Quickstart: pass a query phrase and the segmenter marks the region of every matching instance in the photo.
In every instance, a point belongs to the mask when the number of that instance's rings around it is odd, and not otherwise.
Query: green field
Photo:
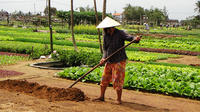
[[[180,57],[179,55],[162,53],[144,52],[139,50],[138,48],[147,48],[170,49],[189,51],[200,52],[200,30],[187,31],[183,29],[159,29],[155,28],[150,30],[150,33],[156,34],[158,33],[167,34],[180,35],[179,37],[167,38],[161,38],[149,36],[144,36],[139,44],[133,44],[126,49],[127,54],[130,61],[138,61],[128,63],[126,69],[125,88],[134,89],[173,95],[178,96],[182,96],[192,98],[200,98],[200,71],[199,67],[193,67],[186,65],[173,64],[163,63],[156,63],[157,60],[172,58],[176,58]],[[54,58],[73,66],[84,64],[86,64],[90,66],[94,66],[100,60],[102,55],[99,48],[98,37],[96,29],[94,26],[84,26],[82,25],[75,28],[75,37],[78,48],[78,52],[75,52],[71,38],[71,34],[69,30],[64,28],[64,29],[57,27],[54,28],[53,40],[54,48],[59,54],[59,56]],[[0,26],[0,51],[19,53],[28,54],[33,58],[38,58],[42,55],[50,55],[50,46],[49,33],[39,32],[33,32],[34,28],[25,28],[27,29],[2,26]],[[91,68],[83,67],[70,67],[59,73],[60,76],[71,79],[76,79],[88,71]],[[91,82],[99,82],[101,77],[103,67],[100,67],[84,78],[82,81]],[[12,63],[16,63],[16,60],[27,60],[20,57],[1,56],[0,58],[3,65]],[[129,27],[120,27],[120,29],[125,29],[129,32],[134,34],[138,33],[137,29],[129,29],[130,25]],[[42,27],[36,29],[40,30],[48,30],[48,28]],[[144,32],[142,29],[140,32]]]

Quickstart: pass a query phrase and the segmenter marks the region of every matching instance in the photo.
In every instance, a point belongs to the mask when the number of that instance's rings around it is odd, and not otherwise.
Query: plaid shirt
[[[129,35],[122,30],[115,29],[115,30],[112,36],[110,35],[104,35],[103,48],[103,58],[106,58],[114,52],[125,45],[125,41],[124,43],[125,40],[130,41],[131,41],[135,38],[134,37]],[[108,60],[107,62],[110,63],[114,63],[122,61],[127,59],[127,55],[126,54],[125,49],[123,49],[121,50],[114,55],[109,59]]]

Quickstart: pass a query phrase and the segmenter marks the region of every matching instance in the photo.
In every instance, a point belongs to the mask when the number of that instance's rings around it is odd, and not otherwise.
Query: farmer
[[[149,32],[149,27],[148,23],[144,23],[145,29],[147,32],[148,34]]]
[[[125,54],[125,49],[122,49],[122,50],[118,52],[105,62],[105,59],[114,52],[118,49],[124,46],[125,42],[124,44],[124,40],[131,41],[134,39],[135,43],[137,43],[140,41],[140,37],[134,37],[127,34],[123,31],[122,30],[118,30],[115,26],[119,26],[121,24],[116,21],[108,17],[107,17],[96,27],[99,28],[103,28],[104,32],[105,32],[104,36],[103,47],[103,56],[101,60],[100,61],[101,64],[105,63],[105,66],[103,74],[101,80],[100,88],[101,92],[100,97],[99,96],[96,100],[95,98],[94,101],[104,101],[104,97],[106,89],[110,82],[112,81],[113,87],[116,91],[117,95],[117,103],[120,104],[122,103],[121,99],[123,86],[125,74],[125,68],[127,57],[126,52]]]

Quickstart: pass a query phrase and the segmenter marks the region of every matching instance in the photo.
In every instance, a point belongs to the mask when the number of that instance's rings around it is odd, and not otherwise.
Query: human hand
[[[134,39],[134,43],[139,43],[141,39],[142,35],[138,36],[137,35]]]
[[[100,64],[104,64],[105,62],[105,58],[103,58],[100,60]]]

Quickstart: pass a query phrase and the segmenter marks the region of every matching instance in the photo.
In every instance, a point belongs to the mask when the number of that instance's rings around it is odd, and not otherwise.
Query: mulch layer
[[[28,57],[30,55],[26,54],[15,53],[5,52],[0,52],[0,55],[4,55],[13,56],[21,56]]]
[[[181,50],[166,49],[160,49],[146,48],[139,48],[140,51],[151,52],[165,53],[175,54],[184,55],[188,55],[195,56],[200,55],[200,52],[187,51]]]
[[[14,76],[23,75],[24,73],[14,71],[6,70],[1,70],[0,68],[0,78],[9,77]]]
[[[27,82],[29,81],[23,80],[7,80],[3,81],[0,81],[0,89],[4,89],[13,92],[18,92],[26,94],[37,97],[43,99],[48,99],[48,101],[62,101],[66,100],[77,101],[83,101],[87,98],[81,90],[76,88],[70,88],[64,89],[66,88],[49,87],[45,85],[40,85],[37,83]]]

